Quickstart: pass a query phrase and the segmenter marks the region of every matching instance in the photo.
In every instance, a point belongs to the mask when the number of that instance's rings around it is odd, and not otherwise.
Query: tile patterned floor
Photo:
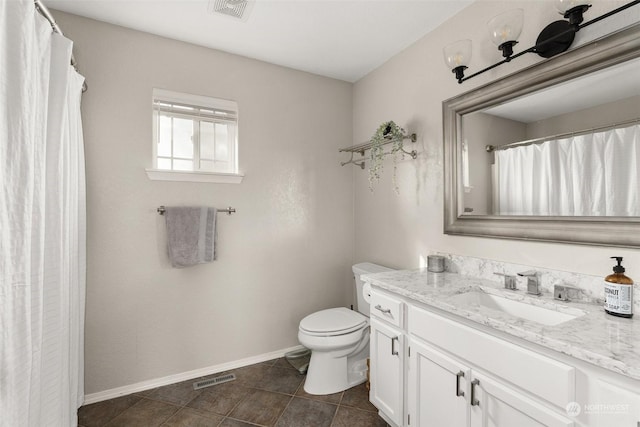
[[[192,386],[193,380],[166,386],[81,407],[78,412],[79,427],[242,427],[261,426],[296,427],[386,427],[387,423],[378,416],[376,408],[368,401],[368,392],[363,384],[335,395],[315,396],[305,393],[303,389],[304,378],[282,358],[226,372],[236,374],[235,381],[195,391]]]

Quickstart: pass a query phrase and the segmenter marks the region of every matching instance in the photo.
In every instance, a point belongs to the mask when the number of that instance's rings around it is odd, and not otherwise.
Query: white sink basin
[[[459,305],[479,306],[511,315],[522,319],[536,322],[545,325],[554,326],[569,321],[586,314],[583,310],[558,305],[553,303],[544,302],[544,306],[532,304],[532,298],[520,296],[517,296],[523,300],[518,300],[480,290],[466,292],[452,297],[449,300]]]

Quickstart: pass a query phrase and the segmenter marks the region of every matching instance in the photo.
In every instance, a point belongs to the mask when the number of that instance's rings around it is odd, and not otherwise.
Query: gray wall
[[[86,328],[86,393],[90,394],[140,382],[227,363],[296,346],[299,319],[319,309],[348,304],[352,301],[352,169],[340,167],[339,147],[351,145],[352,84],[345,83],[66,14],[55,14],[66,35],[75,41],[74,53],[90,87],[83,97],[88,193],[88,262]],[[235,100],[239,103],[239,167],[247,175],[240,185],[150,181],[144,171],[152,166],[151,99],[153,87]],[[166,258],[164,219],[155,212],[158,205],[182,205],[235,206],[237,214],[218,217],[219,259],[213,263],[182,269],[171,269]]]
[[[469,74],[501,60],[500,53],[488,38],[485,23],[495,15],[515,7],[523,7],[525,15],[525,24],[516,53],[533,45],[540,30],[547,24],[559,18],[551,2],[533,1],[480,1],[475,2],[426,36],[356,83],[354,87],[354,141],[366,140],[382,121],[393,120],[409,131],[418,132],[419,159],[401,162],[398,172],[399,196],[395,196],[390,176],[391,162],[387,163],[384,176],[373,194],[369,191],[366,173],[355,171],[355,259],[383,262],[393,267],[412,268],[424,265],[427,254],[439,251],[574,272],[606,276],[611,270],[610,256],[624,256],[631,277],[640,277],[640,269],[630,267],[640,264],[640,254],[638,250],[443,235],[443,144],[442,101],[451,98],[542,60],[534,55],[526,55],[462,84],[457,83],[442,59],[442,48],[458,39],[471,38],[474,48]],[[595,2],[586,19],[598,16],[625,2],[605,1]],[[582,38],[611,30],[596,24],[578,32],[576,43]]]

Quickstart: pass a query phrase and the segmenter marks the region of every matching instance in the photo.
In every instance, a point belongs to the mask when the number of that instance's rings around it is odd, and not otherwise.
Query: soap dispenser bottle
[[[622,273],[626,271],[621,264],[623,257],[610,257],[617,260],[617,265],[613,267],[614,274],[609,275],[605,277],[605,303],[604,308],[607,313],[616,316],[631,318],[633,315],[633,280]]]

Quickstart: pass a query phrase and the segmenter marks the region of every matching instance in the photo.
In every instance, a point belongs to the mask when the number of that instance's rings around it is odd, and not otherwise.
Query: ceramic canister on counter
[[[445,259],[443,256],[433,255],[429,255],[427,258],[427,270],[430,272],[434,272],[438,273],[440,272],[444,272],[445,268]]]

